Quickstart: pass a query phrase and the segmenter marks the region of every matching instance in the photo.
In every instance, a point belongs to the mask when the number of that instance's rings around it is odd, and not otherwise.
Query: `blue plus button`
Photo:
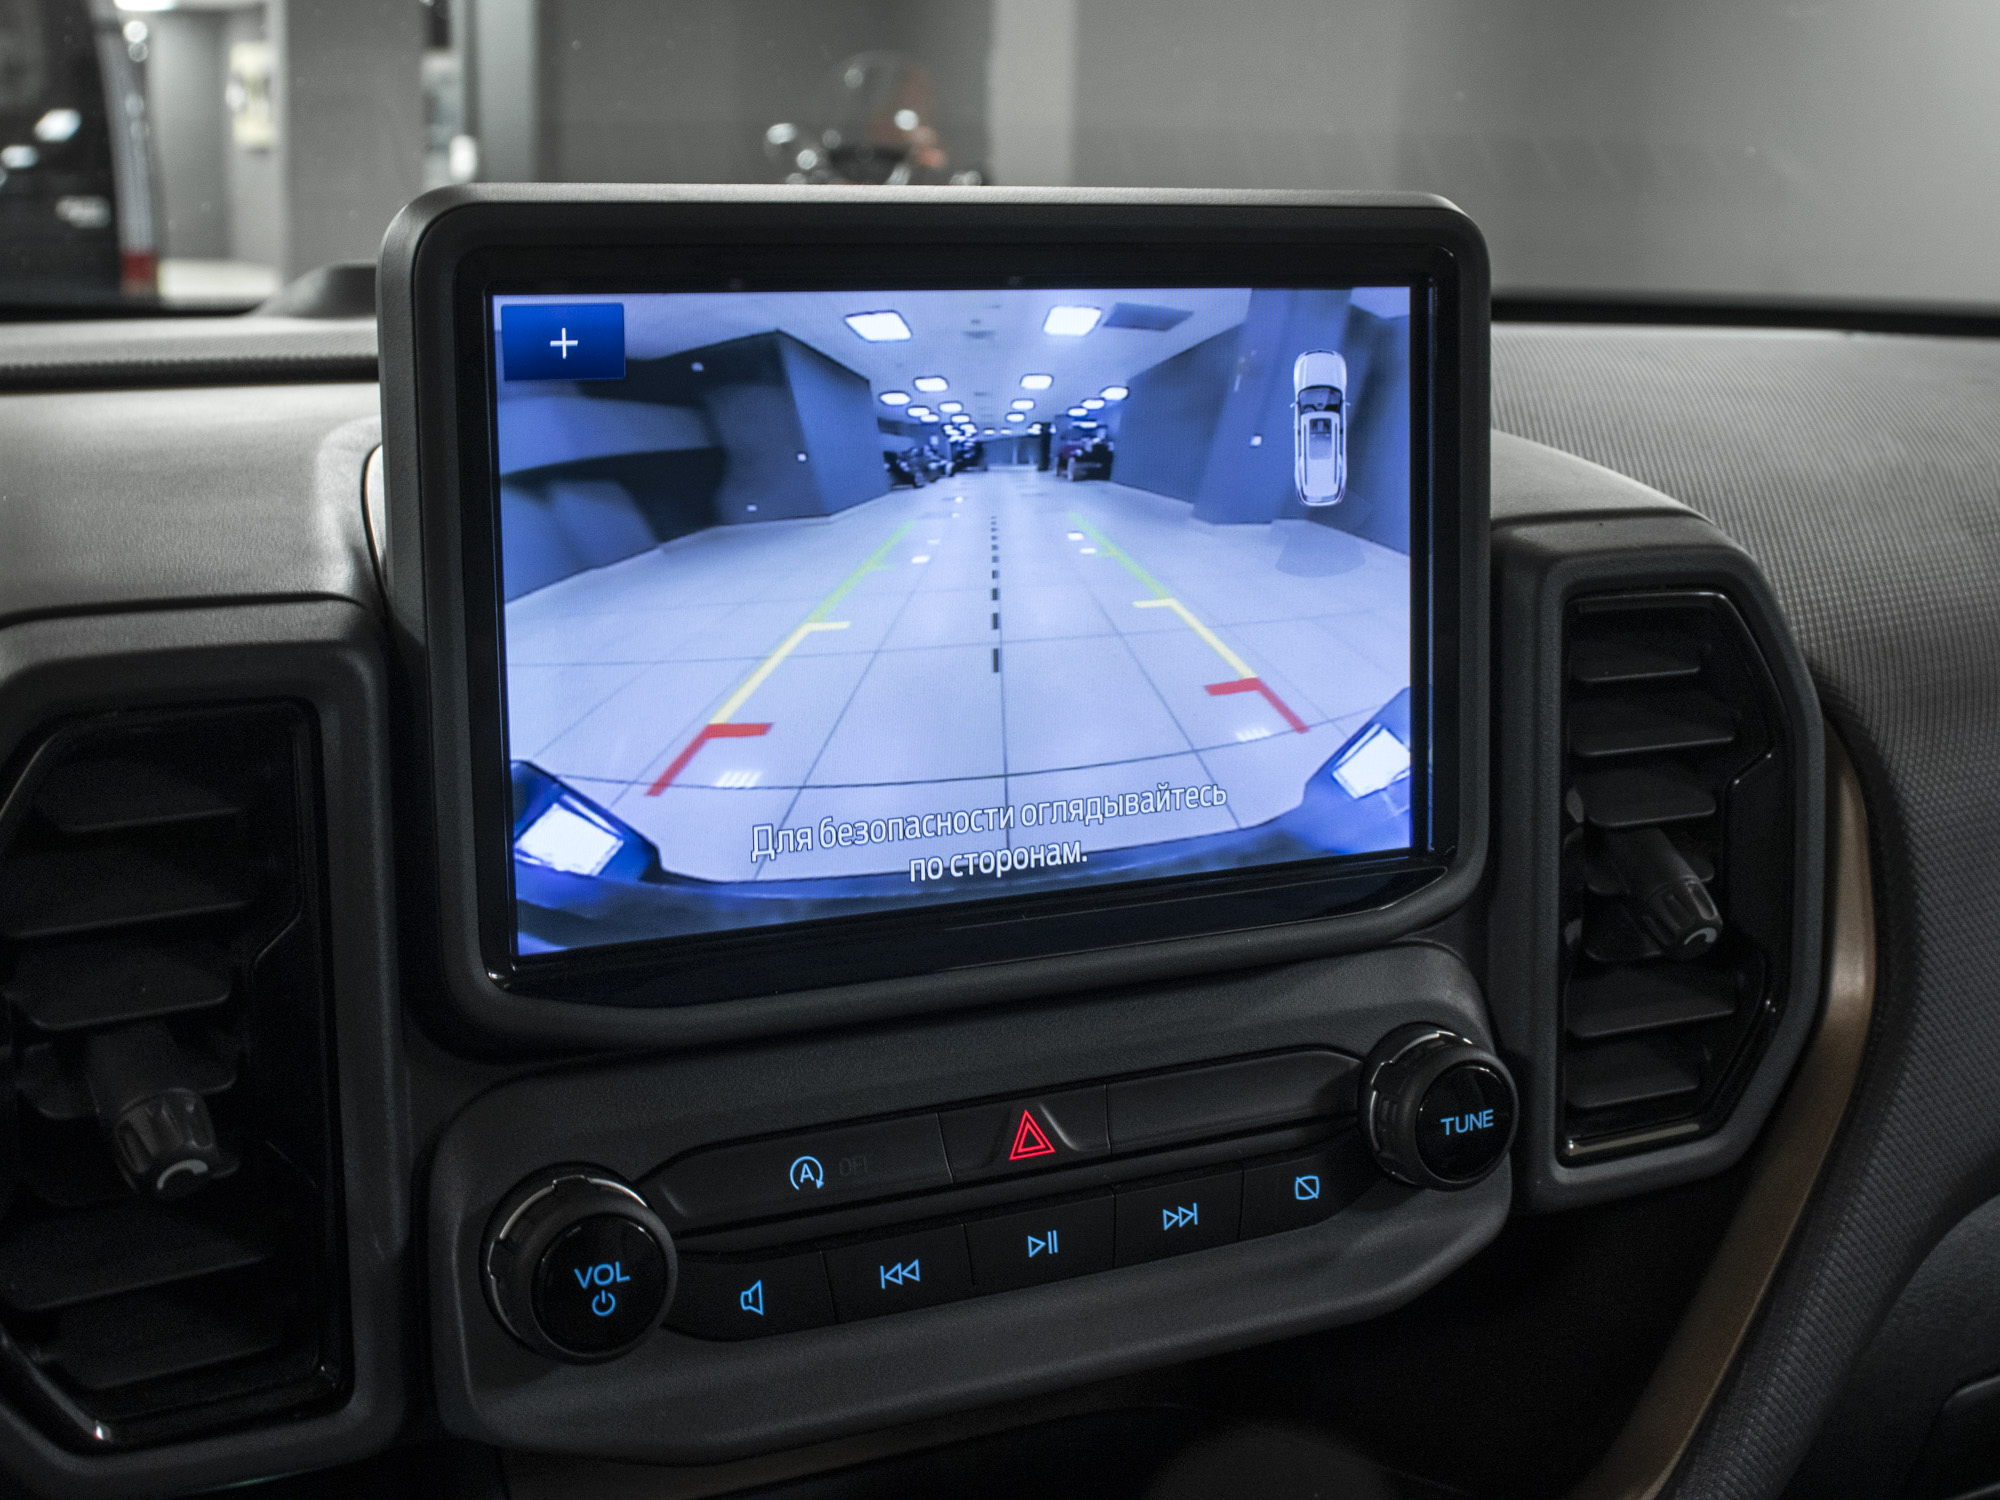
[[[510,382],[530,380],[595,380],[622,379],[625,374],[624,321],[622,303],[586,304],[506,304],[501,307],[501,377]]]

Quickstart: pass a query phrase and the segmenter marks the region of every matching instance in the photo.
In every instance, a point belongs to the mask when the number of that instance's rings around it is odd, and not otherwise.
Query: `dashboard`
[[[1440,200],[1386,196],[443,189],[391,229],[374,320],[255,317],[0,330],[0,956],[13,1084],[0,1237],[0,1466],[35,1494],[167,1495],[315,1470],[369,1492],[436,1492],[439,1462],[479,1494],[923,1492],[1204,1493],[1201,1465],[1363,1464],[1391,1494],[1963,1494],[1983,1484],[2000,1336],[1977,1289],[1993,1267],[1991,884],[1997,348],[1989,337],[1491,320],[1478,230]]]

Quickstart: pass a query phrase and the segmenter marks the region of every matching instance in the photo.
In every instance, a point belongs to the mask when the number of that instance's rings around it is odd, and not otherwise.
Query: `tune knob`
[[[1460,1035],[1435,1026],[1418,1024],[1396,1029],[1375,1049],[1364,1069],[1360,1100],[1360,1117],[1367,1142],[1379,1166],[1391,1176],[1413,1185],[1449,1190],[1467,1188],[1484,1179],[1505,1157],[1514,1132],[1517,1109],[1516,1093],[1506,1069],[1496,1057]]]
[[[669,1231],[635,1190],[611,1173],[587,1165],[549,1168],[520,1184],[497,1208],[487,1233],[482,1264],[488,1299],[501,1324],[523,1344],[550,1357],[574,1363],[602,1362],[627,1352],[658,1325],[677,1281],[677,1258]]]

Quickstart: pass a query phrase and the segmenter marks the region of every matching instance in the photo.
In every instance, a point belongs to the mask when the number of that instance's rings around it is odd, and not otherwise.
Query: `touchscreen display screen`
[[[497,295],[491,298],[505,740],[513,785],[512,865],[519,951],[524,954],[1408,850],[1428,756],[1412,706],[1413,370],[1411,286]]]

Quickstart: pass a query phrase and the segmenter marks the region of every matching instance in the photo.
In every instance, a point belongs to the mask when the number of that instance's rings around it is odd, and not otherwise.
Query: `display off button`
[[[965,1231],[970,1251],[975,1284],[981,1292],[1008,1290],[1043,1284],[1109,1268],[1113,1265],[1113,1199],[1108,1197],[1066,1204],[966,1224]]]
[[[665,1206],[670,1225],[712,1225],[748,1219],[804,1213],[847,1202],[948,1185],[951,1179],[935,1114],[865,1124],[834,1127],[764,1141],[717,1147],[695,1152],[667,1166],[648,1181],[649,1197]]]
[[[1245,1169],[1240,1236],[1245,1239],[1304,1227],[1324,1221],[1362,1195],[1380,1176],[1357,1134],[1350,1133],[1321,1150],[1279,1163]]]
[[[1229,1244],[1237,1238],[1243,1179],[1242,1173],[1234,1171],[1171,1184],[1119,1193],[1116,1199],[1116,1264],[1128,1266],[1182,1253]]]
[[[668,1315],[668,1326],[698,1338],[739,1340],[826,1326],[836,1321],[823,1256],[812,1253],[779,1259],[750,1262],[703,1261],[682,1257],[679,1289]]]

